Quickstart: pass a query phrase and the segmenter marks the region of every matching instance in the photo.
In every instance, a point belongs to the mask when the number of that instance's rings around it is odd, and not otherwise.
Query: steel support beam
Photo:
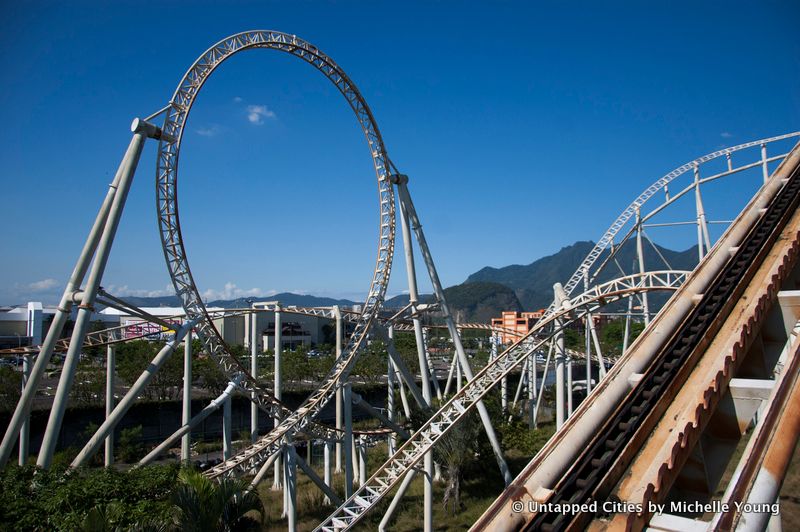
[[[193,383],[192,362],[192,333],[191,329],[187,332],[184,344],[184,370],[183,383],[182,406],[182,425],[186,425],[190,423],[191,417],[192,384]],[[191,456],[191,432],[189,429],[182,438],[181,445],[181,460],[185,462],[190,460]]]
[[[114,404],[115,373],[116,359],[114,345],[107,345],[106,376],[105,416],[107,420],[113,412]],[[105,467],[110,467],[114,462],[114,433],[113,429],[105,439]]]
[[[91,250],[95,255],[88,276],[84,290],[64,295],[74,301],[78,297],[80,304],[69,346],[62,368],[61,374],[37,461],[37,465],[43,468],[49,468],[55,449],[62,423],[85,335],[90,324],[94,301],[103,275],[134,175],[146,137],[147,124],[136,119],[132,125],[133,137],[118,170],[119,180],[96,244],[96,249]],[[52,343],[48,353],[43,345],[44,358],[48,363],[52,352]],[[54,325],[60,334],[60,325],[54,320]],[[0,456],[0,466],[5,461],[4,456]],[[82,255],[79,264],[88,259]],[[58,306],[68,312],[64,304]],[[40,384],[36,378],[35,385]],[[79,287],[73,286],[73,291]],[[9,429],[13,428],[13,421]],[[72,286],[69,282],[68,289]]]
[[[187,323],[176,332],[172,340],[165,345],[154,358],[99,428],[72,462],[71,467],[80,467],[98,451],[101,443],[114,429],[118,423],[133,404],[161,367],[172,354],[177,346],[194,323]]]
[[[414,233],[422,256],[428,271],[436,299],[454,344],[462,370],[468,380],[472,380],[473,376],[459,335],[448,306],[440,280],[417,213],[407,187],[407,176],[394,175],[393,180],[397,186],[400,204],[407,214],[409,222]],[[500,444],[483,401],[478,401],[476,406],[502,475],[506,485],[510,484],[513,479],[504,458]]]

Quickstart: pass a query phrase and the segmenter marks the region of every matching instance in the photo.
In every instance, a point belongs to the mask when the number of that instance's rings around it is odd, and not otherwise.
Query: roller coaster
[[[800,305],[797,264],[800,182],[800,131],[725,148],[679,166],[643,190],[609,227],[569,279],[555,285],[553,302],[525,335],[487,324],[455,322],[411,195],[409,178],[392,162],[374,116],[360,91],[339,65],[313,45],[295,36],[275,31],[248,31],[225,38],[205,51],[185,73],[166,107],[132,125],[132,138],[61,297],[55,317],[41,345],[2,351],[0,355],[24,357],[24,387],[0,445],[0,467],[8,463],[15,446],[23,463],[29,453],[29,418],[34,398],[55,352],[66,354],[36,464],[50,467],[82,349],[107,347],[109,379],[112,383],[114,345],[153,334],[127,325],[89,332],[90,319],[97,304],[117,308],[174,333],[119,402],[107,395],[106,418],[70,465],[82,467],[105,446],[106,465],[113,463],[113,432],[139,395],[182,341],[186,347],[182,426],[139,461],[148,464],[182,441],[181,459],[188,459],[191,430],[239,392],[252,402],[252,442],[236,453],[226,445],[222,462],[204,472],[208,477],[245,476],[256,486],[273,470],[275,486],[283,489],[288,529],[295,531],[297,467],[307,475],[335,508],[316,530],[335,531],[352,529],[370,510],[385,509],[380,528],[385,529],[414,477],[421,474],[424,492],[420,529],[433,530],[434,448],[465,416],[476,411],[507,487],[474,525],[473,530],[573,530],[591,526],[657,530],[765,529],[771,517],[730,509],[713,512],[712,518],[650,510],[650,505],[679,500],[694,466],[705,471],[704,500],[710,500],[730,459],[720,464],[712,451],[715,425],[732,408],[734,439],[752,435],[723,497],[726,501],[774,503],[788,462],[776,435],[781,430],[794,449],[800,425],[786,407],[798,400]],[[183,134],[196,97],[213,72],[233,55],[251,49],[271,49],[298,57],[323,74],[344,97],[363,130],[379,189],[376,263],[361,311],[262,304],[251,308],[207,309],[192,275],[182,233],[178,205],[178,165]],[[169,275],[184,313],[160,319],[106,292],[100,283],[146,140],[157,140],[156,202],[161,243]],[[280,316],[293,313],[327,319],[336,325],[336,353],[332,369],[296,409],[282,402]],[[554,372],[556,434],[515,479],[511,474],[483,399],[499,387],[505,416],[521,398],[534,428],[541,414],[547,374]],[[353,391],[351,373],[364,348],[374,340],[382,340],[390,357],[386,370],[387,410],[376,409]],[[191,339],[193,334],[224,373],[229,386],[192,418],[191,414]],[[672,228],[690,228],[696,235],[687,244],[697,247],[697,267],[691,271],[673,268],[647,233]],[[729,206],[729,219],[711,219],[706,209],[708,189],[744,175],[754,196],[745,207]],[[275,380],[270,387],[259,381],[255,318],[261,312],[276,316]],[[401,233],[410,303],[400,309],[386,309],[384,304],[395,252],[397,224]],[[222,338],[214,320],[233,316],[251,320],[250,367],[246,367]],[[619,356],[603,353],[594,321],[610,308],[625,319],[624,342]],[[474,371],[460,335],[464,329],[484,330],[492,337],[490,361]],[[432,331],[446,334],[453,348],[444,387],[436,373],[427,340]],[[298,438],[324,445],[323,478],[294,451]],[[406,416],[411,416],[408,398],[433,415],[416,431],[401,421],[393,400],[399,390]],[[393,345],[395,331],[414,332],[418,365],[410,368]],[[366,471],[369,443],[387,440],[389,458],[374,471]],[[415,248],[419,252],[433,290],[432,299],[422,304],[418,288]],[[356,431],[351,423],[354,404],[378,420],[382,428]],[[565,331],[573,324],[585,324],[585,351],[566,348]],[[583,364],[585,398],[573,408],[572,366]],[[336,424],[320,422],[321,411],[331,402],[336,403]],[[344,498],[332,488],[333,469],[344,472]],[[508,381],[513,372],[519,376],[513,405],[509,405]],[[624,249],[634,249],[633,270],[620,262]],[[257,427],[259,410],[274,420],[272,428]],[[633,341],[631,322],[641,321],[646,329]],[[646,245],[659,256],[659,264],[646,264]],[[76,322],[69,337],[61,338],[67,321],[74,313]],[[607,511],[591,503],[612,500],[620,503]],[[684,420],[686,425],[673,433],[667,419]],[[499,350],[500,334],[518,338]],[[657,292],[669,294],[656,303]],[[388,507],[379,503],[392,494]]]

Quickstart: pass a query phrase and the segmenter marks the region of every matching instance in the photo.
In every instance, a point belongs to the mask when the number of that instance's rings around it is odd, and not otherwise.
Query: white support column
[[[408,214],[405,204],[401,201],[400,206],[402,237],[403,237],[409,292],[409,300],[412,312],[416,313],[418,298],[417,280],[413,252],[413,245]],[[422,386],[422,393],[426,408],[432,405],[431,376],[428,369],[425,340],[421,320],[416,316],[413,321]],[[433,469],[432,450],[425,454],[423,466],[425,471],[424,488],[423,528],[425,532],[430,532],[434,529],[432,524],[433,504]],[[363,447],[364,461],[361,473],[364,478],[363,484],[366,480],[366,446]]]
[[[444,396],[449,396],[451,387],[456,372],[458,355],[454,351],[453,357],[450,363],[449,367],[448,374],[445,385]]]
[[[508,412],[508,379],[506,375],[501,378],[501,411],[504,417]],[[493,344],[493,354],[496,359],[499,350],[497,345],[500,339],[498,335],[495,336],[495,341]]]
[[[622,356],[628,351],[628,347],[630,342],[630,330],[631,320],[633,308],[633,295],[628,298],[628,305],[627,312],[625,320],[625,325],[623,343]]]
[[[767,150],[766,144],[761,144],[761,152],[762,170],[763,180],[765,183],[768,181],[769,177],[768,163]]]
[[[645,265],[642,238],[642,232],[643,234],[640,210],[637,206],[636,211],[636,236],[637,260],[640,274],[645,274]],[[650,317],[647,291],[643,291],[641,295],[643,314],[645,325],[648,325],[650,321]],[[702,249],[701,251],[701,260],[702,258]]]
[[[556,399],[556,427],[558,431],[566,420],[565,405],[565,340],[563,328],[564,324],[563,319],[556,319],[556,326],[558,330],[555,336],[555,355],[556,377],[555,391]],[[555,305],[557,309],[560,309],[564,300],[563,289],[560,283],[556,283],[554,287],[555,299]]]
[[[154,460],[168,449],[176,442],[205,420],[209,415],[220,408],[237,387],[240,380],[238,377],[235,381],[229,382],[224,391],[218,397],[213,400],[202,410],[164,440],[147,455],[138,462],[140,466],[147,465]],[[263,477],[263,472],[258,473]],[[269,462],[270,466],[273,463]]]
[[[342,356],[343,335],[343,325],[341,313],[339,306],[334,306],[333,310],[335,318],[335,323],[336,361]],[[335,395],[335,407],[336,419],[335,421],[337,430],[341,431],[344,429],[343,422],[343,391],[340,385],[337,385]],[[335,473],[342,473],[342,443],[338,441],[335,445]]]
[[[396,411],[394,394],[395,373],[391,359],[387,355],[387,416],[390,421],[395,422],[396,420]],[[395,432],[390,432],[387,439],[388,454],[389,456],[393,455],[397,447],[397,437]],[[390,340],[393,336],[393,328],[390,326],[389,333]]]
[[[324,441],[324,461],[323,468],[324,482],[327,486],[332,488],[332,464],[331,455],[333,451],[333,443],[330,441]],[[333,501],[326,495],[323,504],[328,505]]]
[[[593,315],[589,311],[585,317],[585,345],[586,367],[586,391],[587,397],[592,388],[591,382],[592,368],[591,359],[592,349],[591,332],[594,327]],[[589,288],[589,280],[588,269],[584,270],[583,283],[585,293]]]
[[[380,532],[386,532],[389,523],[405,493],[416,475],[416,470],[412,468],[406,473],[397,490],[379,525],[378,530]]]
[[[230,459],[233,453],[232,450],[232,400],[230,396],[228,396],[223,403],[223,459],[226,460]]]
[[[282,399],[282,376],[281,372],[282,344],[282,321],[280,308],[280,304],[277,304],[274,314],[274,339],[275,343],[274,348],[274,375],[273,390],[274,395],[278,400]],[[273,490],[280,490],[282,486],[283,468],[281,464],[281,456],[279,455],[275,462],[274,471]],[[279,415],[275,414],[274,426],[278,426],[281,420]]]
[[[176,347],[182,340],[191,325],[187,323],[174,336],[157,354],[100,427],[90,439],[72,462],[71,467],[80,467],[99,450],[101,444],[114,428],[161,367],[171,355]]]
[[[430,357],[430,353],[428,349],[428,344],[427,335],[428,337],[427,329],[423,328],[423,347],[427,366],[429,369],[429,373],[431,377],[433,388],[439,401],[443,400],[442,399],[442,391],[437,377]]]
[[[116,364],[115,349],[115,345],[111,344],[107,346],[106,379],[105,416],[107,420],[111,415],[114,408],[115,368]],[[111,430],[105,440],[105,458],[104,462],[106,468],[114,464],[114,431]]]
[[[288,532],[296,532],[297,528],[296,495],[297,471],[296,470],[296,451],[292,442],[291,435],[287,432],[284,456],[285,458],[285,498],[285,512],[287,519]]]
[[[571,416],[573,412],[573,390],[572,367],[572,360],[569,356],[566,361],[567,379],[567,385],[566,389],[567,395],[567,417]]]
[[[367,478],[367,449],[365,440],[364,440],[363,436],[358,438],[358,447],[357,445],[358,452],[359,486],[363,486],[366,482]]]
[[[250,372],[253,378],[258,380],[258,357],[260,352],[259,345],[259,340],[261,335],[258,334],[258,329],[257,325],[258,319],[258,314],[254,310],[250,317],[250,339],[251,357]],[[258,425],[258,421],[259,409],[256,401],[258,397],[254,389],[251,393],[251,442],[255,443],[258,439],[259,430]]]
[[[30,450],[30,413],[28,413],[25,418],[20,429],[19,440],[19,444],[18,465],[23,466],[26,464]],[[31,355],[23,355],[23,365],[21,389],[21,395],[23,395],[30,380],[31,370]]]
[[[352,409],[351,386],[349,382],[341,383],[343,399],[344,437],[342,444],[342,451],[344,460],[345,478],[345,499],[348,499],[353,493],[353,444],[352,421]]]
[[[537,382],[536,353],[532,352],[529,357],[529,367],[528,390],[528,402],[529,424],[529,428],[535,428],[536,424],[536,406]]]
[[[114,195],[98,241],[96,241],[96,253],[83,291],[69,294],[65,293],[59,308],[66,308],[64,299],[72,299],[79,298],[80,304],[69,346],[63,365],[37,461],[38,466],[46,469],[50,466],[57,442],[84,340],[89,327],[94,303],[122,214],[126,200],[146,137],[146,127],[150,125],[136,119],[132,127],[134,135],[118,171],[120,176],[118,189]],[[0,465],[5,462],[6,453],[0,451]],[[48,362],[52,353],[52,347],[48,346],[51,351],[42,357]],[[13,429],[13,417],[9,429]],[[54,322],[57,329],[61,327]]]
[[[694,168],[694,185],[696,205],[697,226],[698,240],[698,246],[701,260],[711,248],[710,237],[703,204],[700,189],[700,182],[699,167],[695,163]]]
[[[408,176],[395,175],[391,178],[397,186],[401,206],[406,212],[412,229],[415,235],[430,278],[433,290],[453,342],[460,364],[460,368],[468,380],[472,380],[473,376],[469,363],[454,321],[450,312],[438,274],[417,214],[406,185]],[[491,445],[506,485],[510,484],[513,479],[505,459],[487,409],[483,401],[479,400],[476,405],[484,430]]]
[[[182,425],[187,425],[191,419],[191,410],[193,373],[192,366],[192,342],[193,338],[192,331],[188,330],[184,343],[184,367],[182,403]],[[191,431],[189,431],[182,437],[181,444],[181,460],[185,462],[191,460]]]
[[[5,466],[10,456],[22,426],[30,413],[33,400],[52,356],[56,342],[60,337],[65,325],[69,319],[75,293],[79,290],[97,249],[100,241],[106,230],[110,212],[118,208],[117,195],[125,195],[121,192],[129,187],[129,182],[135,170],[144,140],[143,132],[149,124],[142,121],[135,121],[133,129],[135,133],[103,201],[65,288],[50,326],[37,356],[27,385],[20,398],[9,422],[0,445],[0,467]],[[120,186],[124,181],[126,186]],[[124,203],[124,198],[119,202]]]

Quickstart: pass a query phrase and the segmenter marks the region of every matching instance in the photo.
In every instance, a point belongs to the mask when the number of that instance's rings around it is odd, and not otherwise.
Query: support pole
[[[396,412],[394,392],[395,384],[395,373],[392,362],[387,356],[387,417],[393,424],[396,420]],[[397,447],[397,438],[395,433],[391,432],[388,436],[387,440],[388,454],[389,456],[393,455]],[[390,334],[392,333],[392,329],[390,329]]]
[[[267,461],[263,464],[251,482],[249,490],[256,489],[257,487],[266,476],[269,468],[273,466],[278,457],[282,451],[278,450],[269,457]]]
[[[69,346],[63,365],[61,374],[37,461],[38,466],[46,469],[50,466],[57,442],[74,377],[86,333],[90,324],[94,302],[108,258],[146,137],[146,126],[154,127],[136,119],[132,125],[133,137],[121,164],[119,172],[120,176],[118,188],[112,199],[97,245],[96,251],[83,292],[64,294],[73,300],[79,299],[80,304]],[[50,346],[50,352],[44,356],[48,363],[53,350]],[[0,457],[0,465],[6,461]]]
[[[335,319],[336,360],[338,361],[342,355],[343,335],[343,325],[341,311],[338,305],[333,307]],[[343,430],[343,391],[340,385],[337,385],[335,394],[336,408],[336,428],[339,432]],[[342,473],[342,443],[337,441],[335,445],[335,473]]]
[[[594,325],[593,318],[591,312],[587,312],[585,319],[585,344],[586,366],[586,394],[588,396],[592,388],[592,367],[591,363],[592,345],[592,340],[591,336]],[[583,278],[584,292],[588,291],[589,287],[589,274],[588,269],[585,269]]]
[[[107,348],[106,379],[105,418],[108,419],[112,413],[114,408],[115,369],[116,362],[115,351],[115,346],[111,343]],[[114,462],[114,433],[113,429],[105,439],[105,467],[110,467]]]
[[[25,417],[20,430],[19,439],[19,444],[18,465],[23,466],[26,464],[30,450],[30,412]],[[31,355],[23,355],[23,365],[21,391],[21,396],[23,395],[30,380],[31,370]]]
[[[259,336],[257,333],[258,314],[254,311],[251,315],[250,334],[251,360],[250,371],[253,378],[257,381],[258,377]],[[251,393],[251,443],[255,443],[258,439],[258,421],[259,409],[257,403],[257,394],[254,389]]]
[[[118,423],[169,357],[194,323],[188,323],[175,333],[174,338],[165,345],[154,358],[99,428],[72,462],[71,467],[80,467],[98,451],[101,443],[114,429]]]
[[[444,295],[443,289],[418,217],[406,185],[408,180],[407,176],[395,175],[391,178],[397,186],[401,208],[405,209],[412,229],[415,235],[431,281],[435,296],[454,344],[462,370],[468,380],[472,380],[473,376],[469,363]],[[500,444],[491,422],[488,412],[483,401],[479,400],[476,404],[485,432],[494,452],[497,462],[506,485],[510,484],[513,479],[504,458]]]
[[[761,144],[761,154],[762,170],[763,180],[766,184],[769,178],[768,164],[767,149],[766,144]]]
[[[233,454],[232,443],[232,400],[230,396],[228,396],[223,404],[223,460],[228,461]]]
[[[448,374],[445,385],[444,395],[447,396],[450,394],[451,385],[456,371],[458,360],[458,354],[454,351],[452,360],[449,366]]]
[[[566,419],[565,406],[565,349],[564,324],[563,319],[559,318],[556,322],[557,331],[555,337],[555,351],[556,383],[555,387],[556,397],[556,429],[559,430]],[[560,283],[554,284],[555,304],[555,308],[560,309],[564,301],[564,292]]]
[[[332,464],[331,455],[333,451],[333,443],[326,440],[324,443],[324,484],[331,488],[332,485]],[[324,500],[324,504],[329,505],[332,503],[332,499],[326,495]]]
[[[625,325],[623,343],[622,356],[627,352],[630,340],[630,330],[631,320],[633,308],[633,296],[628,298],[628,307],[625,321]]]
[[[191,329],[187,332],[184,344],[184,363],[182,417],[182,425],[186,425],[190,423],[191,417],[192,384],[193,380],[192,375],[192,332]],[[181,444],[181,459],[184,463],[191,459],[191,432],[190,430],[182,437]]]
[[[501,411],[504,417],[508,412],[508,379],[505,374],[501,379]],[[494,336],[493,350],[493,354],[495,358],[498,356],[498,346],[500,339],[498,334]]]
[[[442,399],[442,391],[431,360],[430,355],[428,348],[427,333],[427,329],[423,328],[423,347],[425,355],[426,363],[429,369],[429,373],[431,377],[433,388],[439,401],[443,400]]]
[[[202,422],[212,413],[220,408],[236,388],[240,381],[240,377],[233,382],[229,382],[224,391],[217,398],[213,400],[199,413],[185,423],[177,430],[143,458],[140,460],[139,465],[147,465],[168,449],[179,439],[190,433],[191,430]],[[270,466],[273,463],[269,462]]]
[[[637,259],[640,274],[645,274],[645,265],[642,241],[642,235],[643,231],[640,210],[637,206],[636,211],[636,237]],[[647,290],[641,293],[641,299],[642,303],[644,320],[646,327],[650,321],[650,317]],[[702,261],[702,249],[699,254]]]
[[[694,168],[694,183],[696,206],[697,221],[698,243],[700,254],[700,261],[702,261],[703,256],[709,251],[711,247],[708,227],[700,190],[700,182],[699,167],[695,163]],[[705,252],[703,252],[703,245],[705,245]]]
[[[274,375],[273,392],[276,399],[282,400],[282,376],[281,372],[282,344],[282,328],[280,304],[277,304],[274,314],[274,321],[275,325],[274,332]],[[275,462],[274,471],[273,490],[280,490],[282,485],[283,469],[281,463],[281,456],[279,455]],[[274,420],[274,426],[276,427],[280,424],[281,419],[277,409]]]
[[[567,417],[571,416],[573,412],[573,390],[572,367],[572,358],[568,357],[566,361],[567,377],[567,385],[566,389],[567,395]]]
[[[536,353],[532,352],[529,357],[529,367],[528,390],[528,399],[529,427],[532,429],[536,427],[536,405],[537,383]]]
[[[339,384],[342,388],[343,398],[344,438],[342,445],[342,451],[344,455],[345,483],[345,499],[348,499],[353,493],[353,444],[352,421],[352,410],[351,387],[349,382]]]
[[[379,525],[378,530],[380,532],[386,532],[388,525],[404,495],[417,473],[416,469],[410,469],[401,482],[399,487],[384,515]]]
[[[357,451],[358,449],[359,475],[359,486],[365,485],[367,478],[367,454],[366,443],[362,435],[358,440]]]
[[[325,496],[325,501],[334,501],[337,506],[341,504],[341,500],[331,488],[329,482],[325,482],[320,478],[316,472],[307,461],[305,461],[295,453],[295,459],[297,464],[313,483],[317,485]],[[330,502],[325,502],[325,504],[330,504]]]
[[[285,484],[286,488],[285,495],[287,524],[289,532],[296,532],[297,528],[296,495],[296,483],[297,479],[296,464],[297,458],[291,434],[287,433],[286,437],[285,454]]]
[[[82,283],[106,226],[109,214],[117,196],[121,181],[125,176],[128,187],[140,153],[144,139],[139,128],[152,125],[136,120],[133,125],[134,135],[103,201],[74,268],[68,281],[47,334],[34,363],[31,375],[12,416],[0,445],[0,468],[7,463],[18,434],[24,422],[29,416],[35,394],[41,384],[41,380],[51,359],[55,345],[61,335],[63,328],[70,316],[74,296]]]

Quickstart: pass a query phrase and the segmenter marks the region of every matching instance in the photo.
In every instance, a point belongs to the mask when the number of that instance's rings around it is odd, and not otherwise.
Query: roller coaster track
[[[795,213],[800,202],[800,147],[795,147],[770,182],[742,213],[737,231],[727,233],[715,250],[716,257],[708,257],[695,273],[706,271],[697,281],[685,297],[695,293],[690,304],[685,304],[686,314],[672,318],[676,325],[673,331],[669,331],[669,325],[656,323],[637,339],[637,347],[644,347],[655,329],[668,337],[654,340],[659,346],[632,389],[612,410],[610,415],[599,417],[599,411],[590,417],[591,408],[601,401],[610,402],[609,389],[597,389],[570,421],[531,462],[510,487],[484,514],[473,529],[508,529],[519,525],[519,515],[511,519],[506,505],[512,500],[518,500],[542,483],[549,487],[535,500],[555,505],[578,504],[603,499],[625,470],[632,449],[641,443],[683,384],[697,359],[717,332],[781,234],[788,221]],[[581,528],[591,516],[585,513],[571,514],[544,511],[532,514],[525,526],[524,530],[558,530]],[[573,442],[556,462],[552,459],[556,448],[577,429],[590,436],[587,443]],[[533,476],[546,462],[549,466],[535,481]],[[578,457],[567,456],[573,448]],[[795,247],[797,234],[789,242]],[[590,426],[593,419],[598,419],[597,426]],[[560,474],[556,468],[565,467]],[[555,475],[555,480],[544,480]]]
[[[621,230],[656,193],[663,190],[669,197],[668,185],[683,174],[698,168],[703,164],[721,157],[726,157],[729,162],[729,171],[708,178],[713,179],[751,167],[776,160],[780,160],[786,155],[781,155],[742,167],[734,170],[730,164],[731,154],[754,147],[761,146],[763,150],[767,144],[791,138],[800,137],[800,131],[754,141],[716,151],[705,155],[676,168],[659,179],[642,192],[617,218],[598,241],[581,264],[572,275],[563,287],[567,295],[571,295],[577,286],[588,276],[590,282],[594,280],[603,265],[596,269],[594,273],[590,273],[592,267],[606,250],[611,248],[613,254],[615,239]],[[552,304],[547,310],[546,314],[554,312],[554,308]],[[673,194],[673,200],[687,191],[685,190],[677,194]],[[623,242],[630,234],[622,238]]]
[[[565,306],[549,316],[540,320],[528,334],[492,360],[451,398],[385,463],[346,501],[316,529],[325,531],[346,530],[355,524],[367,511],[393,488],[410,469],[414,467],[442,436],[453,426],[495,385],[527,357],[546,342],[556,332],[550,329],[559,320],[570,323],[610,303],[639,292],[658,290],[676,290],[685,280],[689,272],[664,271],[633,275],[618,279],[596,286],[574,298]],[[535,337],[536,341],[530,344],[524,340]]]

